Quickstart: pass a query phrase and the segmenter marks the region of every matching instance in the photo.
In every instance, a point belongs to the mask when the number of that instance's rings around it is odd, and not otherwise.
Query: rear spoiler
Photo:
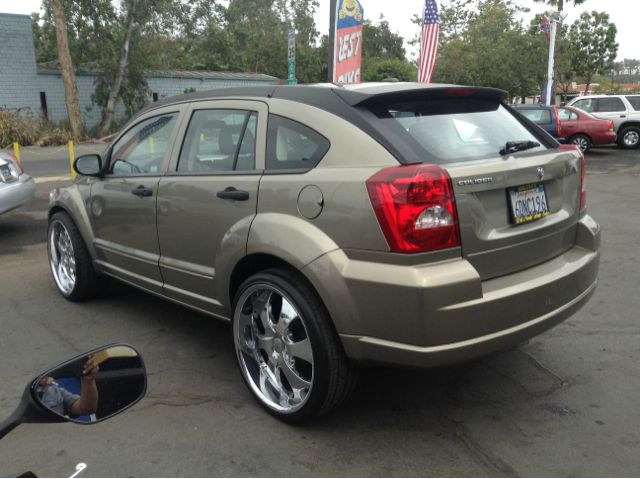
[[[408,83],[399,88],[397,83],[392,91],[385,86],[369,88],[362,91],[337,88],[333,90],[341,99],[351,106],[368,106],[381,103],[392,103],[425,99],[432,99],[458,97],[492,100],[502,102],[507,98],[508,93],[501,89],[486,87],[473,87],[453,85],[444,85],[432,86],[415,83]]]

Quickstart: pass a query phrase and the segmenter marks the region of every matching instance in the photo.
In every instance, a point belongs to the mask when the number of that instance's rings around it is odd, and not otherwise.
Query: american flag
[[[435,68],[435,64],[438,46],[439,28],[440,19],[438,13],[437,5],[435,0],[425,0],[425,5],[423,14],[421,46],[418,76],[418,81],[424,83],[429,83],[433,74]]]

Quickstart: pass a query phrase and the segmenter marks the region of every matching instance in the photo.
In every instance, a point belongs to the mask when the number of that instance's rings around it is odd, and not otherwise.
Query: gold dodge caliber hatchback
[[[331,410],[353,390],[356,363],[370,362],[427,367],[472,359],[517,344],[559,323],[584,305],[596,288],[599,259],[600,227],[585,211],[584,156],[572,146],[564,147],[504,103],[505,92],[497,89],[403,83],[349,85],[272,86],[193,93],[152,104],[131,120],[102,155],[85,155],[76,159],[77,182],[51,192],[48,237],[49,260],[55,283],[63,296],[73,301],[89,298],[100,289],[100,277],[107,275],[212,316],[230,321],[239,370],[250,391],[272,415],[294,423]]]

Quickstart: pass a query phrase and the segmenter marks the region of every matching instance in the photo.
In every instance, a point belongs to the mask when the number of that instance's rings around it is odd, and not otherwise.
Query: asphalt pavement
[[[52,147],[41,148],[39,147],[20,147],[20,159],[28,173],[35,177],[62,177],[70,175],[71,165],[69,150],[68,145]],[[74,145],[74,149],[75,157],[84,154],[95,153],[102,154],[107,145],[103,143],[83,143]],[[12,151],[11,147],[8,151]]]
[[[0,378],[0,418],[12,413],[29,378],[49,365],[110,341],[127,341],[141,350],[148,370],[149,389],[146,398],[130,410],[104,423],[88,426],[65,424],[23,424],[3,439],[0,448],[0,476],[12,476],[30,469],[41,476],[70,476],[80,461],[89,465],[83,477],[188,476],[637,476],[640,470],[640,343],[638,254],[640,250],[640,150],[626,151],[606,147],[587,155],[587,207],[604,229],[599,287],[589,303],[566,322],[512,350],[460,366],[423,371],[377,367],[363,370],[354,397],[336,412],[311,425],[293,427],[281,423],[264,413],[246,390],[235,364],[229,325],[114,282],[98,299],[85,303],[70,303],[57,294],[48,267],[46,255],[46,210],[49,189],[65,182],[51,180],[66,175],[68,162],[25,159],[24,164],[38,178],[37,197],[30,204],[0,217]]]

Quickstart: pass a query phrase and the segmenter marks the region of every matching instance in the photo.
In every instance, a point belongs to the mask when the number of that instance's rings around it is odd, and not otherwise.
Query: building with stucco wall
[[[2,65],[0,69],[0,107],[30,117],[43,117],[53,121],[64,121],[68,119],[61,72],[56,65],[37,65],[32,32],[32,18],[27,15],[0,13],[0,61]],[[272,76],[255,73],[238,73],[199,71],[149,71],[145,75],[149,90],[148,95],[149,102],[181,94],[187,91],[200,91],[231,87],[276,84],[280,81]],[[80,106],[83,122],[88,130],[95,128],[101,121],[101,109],[92,99],[98,74],[90,71],[77,71],[76,77]],[[116,117],[121,120],[125,118],[125,109],[120,103],[116,110]]]

